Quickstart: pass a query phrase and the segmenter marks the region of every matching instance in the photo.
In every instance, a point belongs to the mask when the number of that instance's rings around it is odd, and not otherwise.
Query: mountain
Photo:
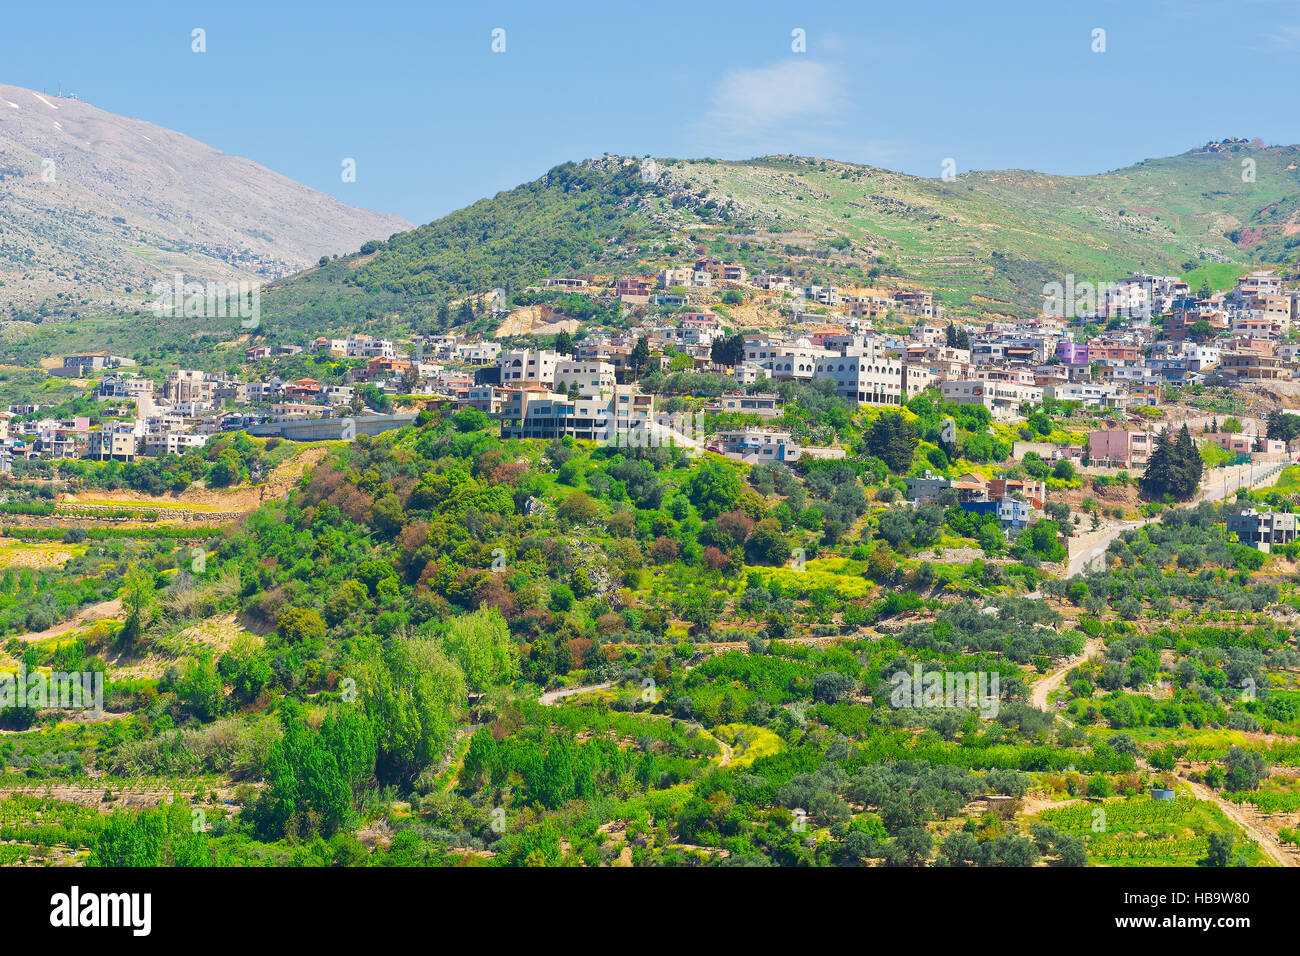
[[[323,326],[402,317],[413,324],[425,323],[440,299],[502,287],[515,290],[549,272],[646,273],[659,263],[707,254],[738,260],[755,269],[866,284],[919,285],[936,291],[951,313],[1031,315],[1041,307],[1043,285],[1072,273],[1080,280],[1109,281],[1135,270],[1181,274],[1215,263],[1270,266],[1293,272],[1300,240],[1300,147],[1228,141],[1092,176],[1057,176],[1017,170],[966,173],[946,181],[823,159],[787,156],[738,161],[660,159],[656,161],[610,156],[559,166],[538,179],[354,254],[271,286],[263,310]]]
[[[79,100],[39,94],[19,87],[0,85],[0,310],[7,306],[16,318],[35,312],[101,311],[110,307],[139,307],[154,281],[170,281],[177,271],[194,281],[269,279],[313,266],[322,255],[354,252],[365,242],[411,228],[402,217],[356,209],[248,160],[226,154],[174,131],[104,111]]]

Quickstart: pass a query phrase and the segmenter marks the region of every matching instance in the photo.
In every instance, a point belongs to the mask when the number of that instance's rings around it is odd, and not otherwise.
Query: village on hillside
[[[87,415],[57,420],[38,404],[11,405],[0,417],[0,473],[27,473],[29,462],[71,459],[129,462],[201,450],[213,436],[234,432],[304,441],[348,439],[408,425],[425,403],[475,410],[499,422],[502,437],[581,440],[630,445],[676,444],[754,464],[845,457],[850,451],[826,435],[786,423],[782,383],[805,383],[857,406],[900,408],[928,391],[951,406],[978,406],[1013,439],[1002,457],[985,456],[1014,472],[1023,464],[1135,480],[1141,477],[1163,427],[1197,413],[1171,400],[1213,386],[1283,388],[1300,376],[1300,292],[1269,271],[1244,274],[1228,292],[1193,291],[1179,277],[1138,274],[1097,287],[1071,281],[1045,289],[1043,315],[1024,321],[950,320],[928,291],[800,285],[783,275],[750,275],[742,265],[703,258],[691,265],[665,268],[653,277],[562,276],[524,290],[523,302],[575,296],[624,315],[626,329],[590,328],[549,306],[510,307],[500,289],[481,297],[486,315],[500,323],[498,334],[425,334],[398,341],[361,334],[246,347],[245,367],[254,370],[305,355],[344,364],[340,383],[256,373],[244,380],[194,369],[172,369],[157,383],[137,374],[131,358],[102,352],[64,356],[52,376],[95,382],[89,398],[105,404],[95,425]],[[1021,531],[1043,513],[1048,492],[1042,482],[970,472],[945,478],[928,474],[908,481],[913,503],[932,501],[947,487],[963,507],[998,515],[1008,534]],[[1217,447],[1216,465],[1284,461],[1295,452],[1295,442],[1268,436],[1257,419],[1221,429],[1202,414],[1196,440]],[[1061,441],[1023,426],[1031,415],[1082,413],[1093,424]],[[676,392],[666,399],[644,384],[655,373],[674,376]]]

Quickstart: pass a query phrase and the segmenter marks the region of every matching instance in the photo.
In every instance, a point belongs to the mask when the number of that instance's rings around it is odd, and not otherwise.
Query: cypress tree
[[[1169,495],[1179,500],[1188,500],[1194,495],[1199,487],[1204,467],[1202,459],[1185,423],[1175,438],[1171,435],[1168,428],[1163,429],[1158,435],[1141,482],[1142,489],[1148,496],[1157,498]]]
[[[1174,447],[1177,464],[1177,486],[1174,490],[1174,494],[1181,499],[1189,499],[1194,495],[1199,487],[1204,468],[1203,461],[1195,444],[1191,438],[1187,425],[1183,424]]]
[[[1163,497],[1169,487],[1172,468],[1172,446],[1167,427],[1157,434],[1154,447],[1147,463],[1145,471],[1140,481],[1143,491],[1150,497]]]

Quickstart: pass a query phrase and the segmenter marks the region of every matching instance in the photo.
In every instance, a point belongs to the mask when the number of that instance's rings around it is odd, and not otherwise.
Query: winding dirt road
[[[1226,800],[1213,789],[1180,776],[1179,780],[1188,787],[1197,798],[1212,802],[1232,821],[1239,826],[1270,860],[1283,867],[1294,867],[1298,865],[1294,857],[1283,849],[1271,832],[1251,820],[1235,805]],[[1030,698],[1031,706],[1052,714],[1057,718],[1068,724],[1067,720],[1049,707],[1049,695],[1060,687],[1067,672],[1102,649],[1101,638],[1092,638],[1087,641],[1083,654],[1079,657],[1072,658],[1055,669],[1034,685]]]
[[[594,691],[606,689],[612,686],[612,681],[604,683],[557,690],[544,693],[539,697],[539,703],[544,706],[550,706],[567,697]]]
[[[68,620],[39,632],[31,632],[21,635],[16,635],[16,639],[23,642],[38,642],[59,636],[94,621],[118,617],[121,613],[122,607],[120,598],[115,598],[81,608]]]
[[[566,697],[573,696],[592,691],[606,689],[613,686],[612,681],[599,684],[589,685],[552,691],[541,695],[538,702],[545,706],[550,706]],[[717,743],[721,751],[719,763],[720,767],[729,765],[734,758],[734,749],[707,729],[700,727],[703,732]],[[643,713],[638,716],[677,722],[681,719],[670,715]]]
[[[1227,801],[1211,788],[1180,778],[1185,785],[1200,799],[1215,803],[1226,816],[1243,829],[1250,838],[1259,846],[1263,853],[1281,867],[1296,867],[1297,863],[1291,856],[1283,851],[1270,832],[1249,820],[1237,806]]]
[[[1054,670],[1045,675],[1043,679],[1034,684],[1030,698],[1031,706],[1049,713],[1055,713],[1049,706],[1049,695],[1061,686],[1069,671],[1102,650],[1102,641],[1098,636],[1087,640],[1081,656],[1069,658]]]

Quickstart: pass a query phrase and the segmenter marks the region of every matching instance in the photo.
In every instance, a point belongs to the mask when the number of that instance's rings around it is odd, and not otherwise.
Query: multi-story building
[[[1291,370],[1281,358],[1261,351],[1249,350],[1237,350],[1223,353],[1218,368],[1218,374],[1225,379],[1244,380],[1289,380],[1293,377]]]
[[[697,346],[707,346],[713,343],[714,334],[697,326],[682,325],[676,328],[668,327],[653,330],[649,336],[650,342],[655,345],[677,345],[690,347]]]
[[[139,438],[135,424],[121,423],[105,423],[102,427],[91,431],[89,436],[88,457],[95,460],[106,460],[113,459],[124,462],[134,462],[138,454]]]
[[[713,283],[713,274],[706,270],[687,267],[666,268],[659,273],[658,280],[661,288],[666,289],[685,287],[690,288],[710,288]]]
[[[753,284],[760,289],[774,291],[789,290],[791,287],[791,280],[787,277],[763,273],[753,279]]]
[[[752,414],[767,418],[780,416],[782,412],[779,396],[774,393],[757,393],[753,394],[735,393],[727,393],[705,404],[706,410],[718,413]]]
[[[810,302],[829,306],[838,305],[842,302],[839,287],[810,285],[799,288],[796,292],[797,295]]]
[[[1163,404],[1163,386],[1158,382],[1144,383],[1132,382],[1126,385],[1128,398],[1126,407],[1131,408],[1150,407],[1155,408]]]
[[[1155,445],[1156,436],[1149,432],[1142,432],[1123,429],[1110,429],[1090,432],[1088,442],[1089,461],[1094,465],[1133,468],[1144,467]]]
[[[373,358],[392,359],[397,357],[395,346],[389,339],[375,339],[368,336],[358,335],[351,335],[346,340],[345,351],[346,357],[371,359]]]
[[[1034,515],[1034,509],[1030,502],[1009,496],[999,499],[981,499],[962,501],[961,508],[974,513],[996,515],[1007,531],[1021,531],[1030,524]]]
[[[218,383],[203,371],[178,369],[170,371],[163,385],[163,399],[174,404],[182,402],[211,402]]]
[[[146,435],[145,446],[146,454],[153,456],[160,456],[166,454],[173,454],[182,456],[191,449],[202,449],[207,443],[209,436],[197,433],[172,431],[162,434]]]
[[[722,432],[717,435],[716,445],[710,446],[724,455],[752,464],[767,462],[793,462],[800,458],[802,450],[793,440],[789,431],[749,428]]]
[[[1034,507],[1040,509],[1045,506],[1047,496],[1045,481],[1030,479],[993,478],[987,482],[987,496],[992,499],[1000,499],[1020,495]]]
[[[349,405],[352,401],[355,390],[352,386],[325,384],[320,386],[317,395],[322,402],[331,406]]]
[[[634,303],[647,303],[653,290],[653,282],[649,279],[638,277],[621,277],[616,280],[615,288],[617,296],[623,301]]]
[[[1253,508],[1227,514],[1226,525],[1228,533],[1237,535],[1237,541],[1267,552],[1274,544],[1290,544],[1296,541],[1297,518],[1295,514],[1270,511],[1260,511]]]
[[[548,385],[554,384],[556,365],[565,358],[559,353],[547,350],[532,350],[527,349],[500,353],[497,358],[497,365],[500,370],[500,381],[502,385],[529,383]]]
[[[1285,442],[1242,433],[1224,432],[1214,432],[1205,436],[1207,440],[1211,441],[1225,450],[1238,455],[1248,455],[1258,451],[1263,454],[1276,455],[1285,454],[1287,447]]]
[[[1089,382],[1070,382],[1063,384],[1046,386],[1043,390],[1043,398],[1064,402],[1078,402],[1086,406],[1093,406],[1107,408],[1124,408],[1126,395],[1119,386],[1111,383]]]
[[[885,405],[901,405],[934,383],[935,375],[924,367],[904,364],[901,359],[876,350],[849,348],[844,354],[820,357],[817,361],[813,377],[834,380],[838,395],[862,404]]]
[[[118,399],[135,400],[151,395],[153,391],[153,383],[149,380],[130,375],[106,375],[101,381],[97,390],[97,395],[103,399],[114,400]]]
[[[992,382],[999,382],[1028,385],[1036,385],[1036,375],[1033,369],[1021,366],[1015,366],[1004,368],[980,368],[976,370],[974,377],[981,380]]]
[[[771,369],[752,362],[743,362],[735,367],[734,379],[740,385],[746,385],[755,384],[760,381],[771,379]]]
[[[779,380],[810,380],[814,377],[818,361],[840,354],[832,350],[811,345],[806,339],[794,344],[774,343],[766,341],[748,342],[745,347],[745,361],[755,363],[770,369],[772,378]]]
[[[1089,362],[1094,361],[1116,363],[1132,363],[1138,361],[1141,355],[1141,350],[1136,344],[1113,342],[1094,339],[1087,343],[1087,358]]]
[[[632,386],[616,386],[611,390],[592,396],[570,397],[544,389],[528,387],[509,391],[501,406],[502,438],[552,439],[570,436],[578,440],[609,441],[621,440],[633,432],[653,425],[653,396],[642,394]]]
[[[248,403],[255,404],[262,404],[274,401],[283,396],[286,386],[284,382],[276,376],[268,380],[248,383],[245,388],[245,398]]]
[[[1087,365],[1090,360],[1090,348],[1088,344],[1082,344],[1066,341],[1062,341],[1056,346],[1055,355],[1064,365]]]
[[[1021,406],[1025,404],[1040,404],[1045,390],[1039,387],[1015,383],[989,382],[977,379],[943,381],[938,386],[944,399],[961,404],[983,404],[995,420],[1005,421],[1019,419]]]
[[[893,297],[898,306],[898,310],[907,314],[929,318],[933,318],[936,314],[932,293],[925,291],[900,290],[894,293]]]
[[[908,476],[904,478],[907,499],[921,505],[936,503],[939,499],[940,493],[951,487],[952,483],[949,479],[941,476],[936,476],[927,470],[920,476]]]
[[[460,361],[472,364],[483,364],[495,362],[501,353],[501,346],[495,342],[480,342],[478,343],[464,343],[456,346],[455,352]]]
[[[612,390],[616,384],[615,369],[613,364],[607,362],[576,360],[569,359],[560,361],[555,364],[553,380],[556,390],[565,390],[572,394],[576,390],[583,396],[599,395],[603,391]]]
[[[302,378],[286,385],[284,389],[284,398],[288,401],[313,401],[319,396],[321,385],[319,381],[312,378]]]
[[[695,264],[696,272],[705,271],[718,281],[744,282],[746,278],[746,270],[739,264],[706,259],[700,259]]]
[[[1281,295],[1283,291],[1282,286],[1283,279],[1270,272],[1255,272],[1239,278],[1234,289],[1233,298],[1238,301],[1244,301],[1260,296]]]
[[[869,320],[873,321],[886,318],[896,309],[897,304],[894,299],[885,296],[845,294],[841,296],[840,306],[845,314],[852,318]]]
[[[465,389],[457,391],[456,396],[459,407],[464,408],[474,408],[490,415],[498,415],[503,407],[506,397],[506,392],[495,385],[486,384],[471,386]]]

